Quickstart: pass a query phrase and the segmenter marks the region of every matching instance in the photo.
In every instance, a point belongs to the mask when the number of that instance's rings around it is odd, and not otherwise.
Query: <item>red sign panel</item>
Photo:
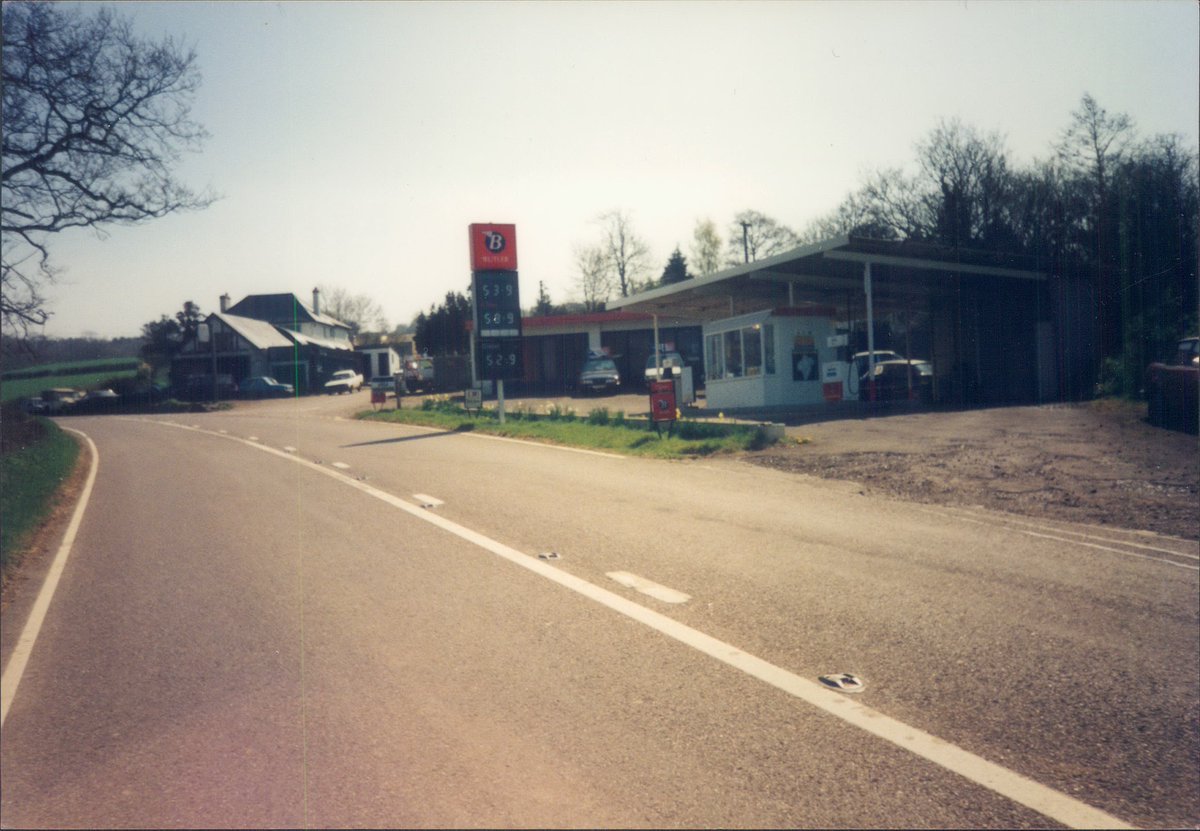
[[[472,271],[501,270],[517,271],[517,256],[515,224],[471,224],[469,227],[471,266]]]
[[[677,408],[674,383],[670,381],[655,381],[650,383],[650,398],[651,418],[652,422],[675,421]]]

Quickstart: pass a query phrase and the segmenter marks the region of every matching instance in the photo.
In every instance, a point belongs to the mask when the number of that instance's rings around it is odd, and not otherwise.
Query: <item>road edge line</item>
[[[4,724],[25,669],[72,550],[75,539],[91,496],[99,465],[98,451],[92,439],[86,434],[73,428],[63,427],[63,429],[82,437],[87,445],[91,459],[88,476],[65,534],[3,673],[0,677],[0,728]]]

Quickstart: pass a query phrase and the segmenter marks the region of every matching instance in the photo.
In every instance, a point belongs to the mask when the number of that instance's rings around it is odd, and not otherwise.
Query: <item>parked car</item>
[[[1148,420],[1151,424],[1196,434],[1200,428],[1200,337],[1188,337],[1178,341],[1174,355],[1166,361],[1153,363],[1148,367],[1146,375],[1146,393],[1148,401]]]
[[[404,377],[408,391],[420,390],[424,392],[432,389],[435,378],[433,359],[426,357],[407,359],[404,364]]]
[[[267,376],[258,376],[245,379],[239,386],[240,392],[243,397],[254,398],[279,397],[289,397],[295,394],[293,385],[279,382],[275,378]]]
[[[352,369],[342,369],[334,372],[330,380],[325,383],[323,387],[326,393],[333,394],[352,393],[359,390],[363,385],[363,376]]]
[[[676,379],[681,377],[684,364],[684,360],[679,352],[662,352],[657,359],[653,353],[647,359],[644,376],[647,387],[652,381],[667,379]]]
[[[929,362],[917,360],[897,359],[876,362],[874,366],[875,401],[894,401],[914,399],[927,403],[932,402],[933,368]],[[869,383],[872,377],[869,372],[863,374],[860,380],[860,396],[866,397]]]
[[[54,388],[41,391],[40,396],[45,406],[45,412],[52,414],[61,412],[77,403],[84,395],[83,391],[71,388]]]
[[[77,413],[96,413],[114,409],[121,403],[121,396],[111,389],[90,390],[71,406],[70,411]]]
[[[21,406],[22,410],[29,414],[44,414],[48,412],[47,402],[40,397],[29,397],[21,400]]]
[[[605,356],[591,356],[585,360],[577,380],[577,388],[583,394],[600,391],[615,392],[619,390],[621,381],[620,374],[616,364],[612,358]]]
[[[854,354],[851,360],[852,366],[851,371],[854,378],[861,378],[869,372],[869,360],[872,353],[868,351],[862,351]],[[888,350],[875,350],[873,354],[876,364],[886,361],[897,360],[904,360],[904,356],[894,351]]]

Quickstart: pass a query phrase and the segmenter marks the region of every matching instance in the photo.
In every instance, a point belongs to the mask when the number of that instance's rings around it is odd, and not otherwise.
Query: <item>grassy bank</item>
[[[392,409],[360,413],[359,418],[417,425],[453,431],[474,431],[487,434],[624,454],[660,458],[686,458],[759,449],[770,443],[764,431],[757,425],[684,421],[676,422],[672,437],[667,437],[665,429],[661,438],[645,419],[630,420],[621,412],[611,413],[605,408],[598,408],[585,415],[553,408],[549,413],[532,413],[518,407],[507,412],[506,424],[500,424],[496,411],[488,409],[473,416],[455,403],[426,399],[421,406],[398,410]]]
[[[29,439],[18,446],[11,445],[0,457],[0,516],[4,517],[0,529],[0,567],[7,569],[11,561],[15,562],[28,537],[49,514],[53,506],[56,491],[72,470],[79,455],[79,445],[55,424],[47,419],[30,419],[16,426],[6,409],[4,429],[22,431]]]

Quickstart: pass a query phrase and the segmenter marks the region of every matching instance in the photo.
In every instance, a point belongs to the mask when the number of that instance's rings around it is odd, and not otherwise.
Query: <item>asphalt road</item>
[[[0,813],[4,827],[617,826],[935,827],[1178,826],[1200,823],[1200,616],[1196,554],[1176,539],[868,499],[847,488],[731,462],[665,463],[347,420],[348,398],[253,403],[225,413],[163,417],[76,418],[63,423],[93,438],[100,457],[96,480],[65,569],[21,677],[9,670],[34,594],[11,603],[2,624],[6,709],[0,753]],[[827,688],[817,678],[848,671],[866,682],[856,695]]]

